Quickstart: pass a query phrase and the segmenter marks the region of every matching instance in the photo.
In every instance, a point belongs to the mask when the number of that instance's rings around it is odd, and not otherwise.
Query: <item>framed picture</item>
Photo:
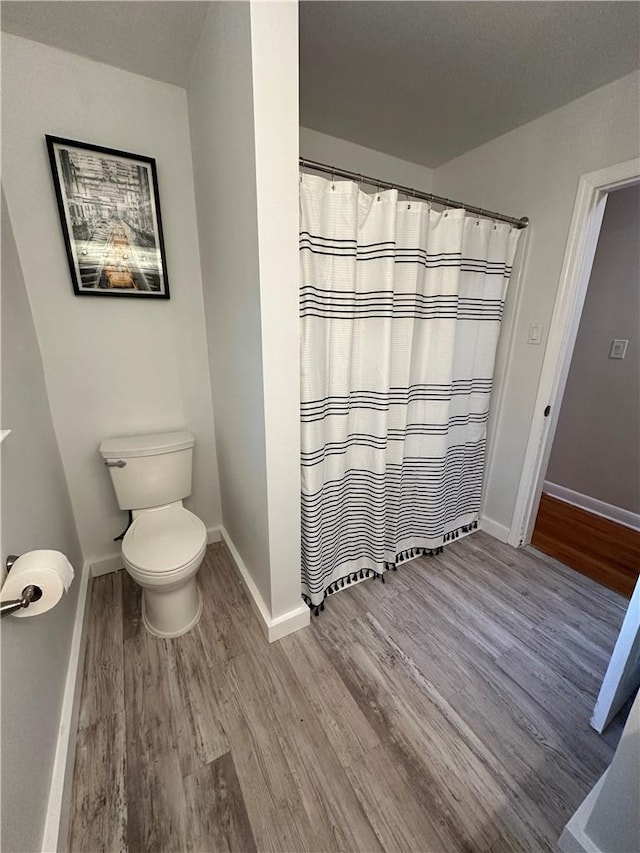
[[[78,295],[110,296],[169,299],[169,290],[157,182],[156,163],[152,158],[48,135],[46,139],[74,292]]]

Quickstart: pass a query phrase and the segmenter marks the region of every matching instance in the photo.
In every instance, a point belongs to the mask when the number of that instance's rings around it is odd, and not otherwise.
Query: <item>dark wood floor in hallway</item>
[[[626,597],[631,597],[640,573],[640,532],[543,493],[541,498],[531,543],[537,549],[571,567]]]
[[[436,558],[417,560],[380,580],[365,582],[332,596],[312,626],[269,646],[266,642],[222,545],[211,545],[199,576],[206,604],[199,626],[176,640],[154,640],[141,626],[139,590],[123,571],[94,580],[78,735],[69,844],[71,851],[363,851],[471,851],[552,851],[564,824],[611,760],[621,727],[615,725],[601,738],[589,726],[589,716],[627,604],[625,599],[573,571],[501,544],[480,532],[451,544]]]

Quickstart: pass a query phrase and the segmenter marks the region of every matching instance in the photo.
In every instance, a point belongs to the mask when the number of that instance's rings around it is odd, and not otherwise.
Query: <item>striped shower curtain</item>
[[[368,195],[352,182],[336,182],[305,174],[300,185],[302,528],[303,555],[302,592],[309,604],[318,607],[326,596],[355,581],[380,574],[415,556],[437,553],[446,542],[477,527],[483,481],[487,419],[502,308],[519,233],[511,226],[468,216],[462,209],[435,212],[426,203],[399,199],[395,190]]]

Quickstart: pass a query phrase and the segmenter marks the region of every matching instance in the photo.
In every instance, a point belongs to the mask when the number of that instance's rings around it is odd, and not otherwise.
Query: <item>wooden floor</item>
[[[630,599],[640,572],[640,532],[606,519],[543,493],[532,538],[532,545],[542,552],[555,558]]]
[[[437,558],[417,560],[388,575],[386,583],[370,580],[334,595],[310,627],[268,646],[221,545],[211,546],[199,575],[206,605],[198,628],[176,640],[153,640],[141,626],[139,590],[123,571],[94,579],[73,790],[70,849],[74,851],[384,851],[552,851],[564,824],[610,762],[621,728],[615,723],[602,738],[588,726],[591,710],[624,614],[626,600],[580,575],[477,533],[453,543]]]

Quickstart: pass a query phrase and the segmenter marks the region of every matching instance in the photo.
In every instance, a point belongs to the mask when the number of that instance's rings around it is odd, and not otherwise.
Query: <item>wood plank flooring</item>
[[[640,573],[640,532],[616,523],[543,493],[532,538],[532,545],[544,553],[553,557],[602,584],[630,598]]]
[[[210,546],[198,578],[206,601],[201,622],[191,633],[174,640],[152,639],[140,623],[140,591],[124,572],[94,579],[74,779],[70,851],[218,851],[287,853],[333,851],[448,853],[452,851],[552,851],[565,823],[610,762],[622,726],[618,720],[601,738],[589,726],[590,713],[628,602],[620,596],[565,567],[501,544],[480,532],[450,544],[438,558],[417,560],[386,576],[388,582],[367,581],[331,597],[311,626],[274,644],[267,645],[222,544]]]

